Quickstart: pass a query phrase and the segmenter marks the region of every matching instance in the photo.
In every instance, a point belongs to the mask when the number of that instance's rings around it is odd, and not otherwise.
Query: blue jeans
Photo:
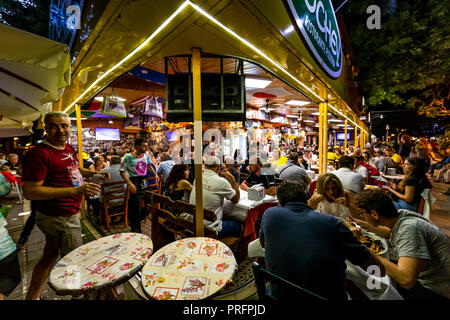
[[[238,222],[234,220],[222,220],[222,229],[218,234],[219,238],[223,238],[227,237],[232,236],[236,237],[240,235],[241,231],[241,224]]]
[[[410,204],[401,199],[396,200],[398,201],[394,201],[394,204],[397,209],[397,210],[402,209],[410,210],[416,212],[417,212],[418,206],[417,204]]]

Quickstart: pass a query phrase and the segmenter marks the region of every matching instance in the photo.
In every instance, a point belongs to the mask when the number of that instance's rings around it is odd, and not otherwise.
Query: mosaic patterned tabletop
[[[237,269],[237,264],[233,252],[223,243],[214,239],[202,237],[195,237],[178,240],[167,245],[156,252],[147,262],[142,270],[142,285],[147,295],[157,300],[195,300],[204,299],[213,295],[230,283]]]
[[[49,283],[56,293],[63,295],[70,294],[78,294],[93,290],[97,290],[109,288],[124,282],[138,272],[147,261],[151,255],[153,250],[153,244],[150,238],[144,234],[136,233],[122,233],[105,237],[92,241],[81,246],[71,252],[60,260],[58,262],[53,269],[49,278]]]

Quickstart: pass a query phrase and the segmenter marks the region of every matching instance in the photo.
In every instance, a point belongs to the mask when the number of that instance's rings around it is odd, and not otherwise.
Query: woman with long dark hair
[[[193,187],[188,181],[189,173],[189,167],[185,164],[175,164],[172,168],[168,177],[165,183],[166,188],[165,195],[169,196],[173,200],[179,200],[188,201],[190,193]]]
[[[405,209],[413,211],[417,211],[421,200],[421,193],[426,189],[431,189],[431,184],[426,176],[426,163],[423,158],[415,157],[408,157],[405,161],[403,166],[405,177],[398,185],[392,184],[386,188],[389,191],[398,199],[394,201],[394,203],[397,209]]]

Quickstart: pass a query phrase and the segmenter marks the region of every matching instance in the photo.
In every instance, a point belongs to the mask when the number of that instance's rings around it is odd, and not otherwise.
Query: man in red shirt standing
[[[25,155],[23,162],[23,188],[25,198],[36,201],[36,223],[40,230],[44,233],[46,241],[42,257],[34,268],[30,285],[26,298],[28,300],[35,300],[39,298],[40,292],[57,260],[82,244],[81,230],[79,209],[82,195],[94,196],[101,191],[97,184],[83,182],[83,176],[92,176],[94,172],[80,168],[76,153],[73,147],[66,143],[71,134],[71,124],[68,115],[62,112],[51,112],[46,115],[44,120],[47,137],[45,141],[39,144]]]

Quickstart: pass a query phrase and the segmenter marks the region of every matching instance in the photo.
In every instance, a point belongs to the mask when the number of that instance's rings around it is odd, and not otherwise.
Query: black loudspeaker
[[[178,74],[174,75],[168,75],[166,78],[166,91],[167,95],[166,110],[169,114],[169,105],[171,111],[186,112],[190,112],[191,108],[191,90],[190,86],[191,82],[191,76],[188,74]]]
[[[244,121],[246,114],[245,91],[245,79],[243,75],[229,74],[201,74],[202,121]],[[193,121],[192,84],[192,76],[189,74],[175,74],[166,76],[166,85],[167,99],[166,104],[167,120],[170,122],[189,122]]]

